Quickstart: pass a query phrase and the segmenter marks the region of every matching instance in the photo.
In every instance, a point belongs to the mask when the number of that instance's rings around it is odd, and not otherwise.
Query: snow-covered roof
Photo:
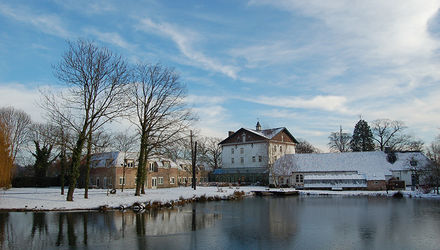
[[[365,180],[365,175],[353,174],[333,174],[331,175],[308,175],[304,176],[304,180]]]
[[[242,128],[248,131],[263,137],[267,139],[271,139],[279,133],[284,129],[285,129],[284,127],[280,127],[280,128],[267,129],[263,130],[256,130],[248,128]]]
[[[367,180],[386,180],[385,176],[393,175],[391,171],[406,170],[410,170],[413,166],[409,163],[414,159],[417,163],[417,167],[423,167],[430,161],[421,152],[397,152],[395,153],[397,160],[392,164],[387,159],[387,154],[381,151],[370,151],[368,152],[357,152],[335,153],[311,154],[288,154],[283,156],[274,163],[274,173],[277,175],[286,175],[293,172],[354,172],[365,175]]]

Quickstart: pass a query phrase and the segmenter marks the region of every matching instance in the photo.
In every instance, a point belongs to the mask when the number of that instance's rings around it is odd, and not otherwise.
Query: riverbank
[[[146,194],[139,196],[134,196],[134,189],[127,189],[122,192],[118,189],[116,194],[110,194],[104,189],[89,189],[89,199],[84,199],[84,189],[76,189],[73,202],[66,202],[66,195],[60,195],[60,189],[55,187],[51,188],[15,188],[0,191],[0,210],[17,211],[48,211],[89,210],[94,210],[102,208],[117,208],[122,207],[126,208],[131,207],[135,204],[155,204],[160,206],[170,204],[181,204],[187,202],[202,200],[223,200],[232,199],[237,195],[233,192],[240,192],[240,195],[249,196],[253,195],[253,191],[264,191],[267,187],[249,186],[243,187],[224,187],[220,188],[214,187],[197,187],[197,190],[187,187],[146,190]],[[299,190],[299,195],[304,196],[334,195],[343,196],[392,196],[396,191],[354,191],[303,190]],[[440,199],[440,196],[435,194],[424,194],[417,191],[406,190],[402,192],[404,197],[413,198],[429,198]],[[287,191],[294,189],[285,189]]]

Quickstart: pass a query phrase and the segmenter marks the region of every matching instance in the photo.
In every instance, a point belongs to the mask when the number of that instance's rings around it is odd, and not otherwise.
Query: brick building
[[[136,188],[136,178],[138,163],[138,153],[109,152],[92,155],[91,159],[90,180],[90,186],[97,188],[113,188],[120,189],[124,184],[124,188]],[[162,188],[183,186],[192,184],[192,170],[190,161],[183,160],[179,160],[175,162],[169,159],[155,156],[148,160],[146,168],[147,173],[146,188]],[[197,184],[201,184],[208,181],[208,172],[204,168],[199,166],[196,173]]]

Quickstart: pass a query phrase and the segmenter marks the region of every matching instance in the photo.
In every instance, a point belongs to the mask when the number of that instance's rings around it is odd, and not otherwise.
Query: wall
[[[239,145],[224,145],[222,151],[222,168],[239,168],[243,167],[256,168],[267,167],[268,163],[268,157],[267,150],[268,152],[267,143],[263,142],[257,143],[247,143]],[[259,156],[263,157],[260,163],[259,161]],[[241,164],[241,157],[243,157],[244,162]],[[253,162],[252,156],[255,156],[255,162]],[[234,157],[234,163],[230,160]],[[241,148],[243,148],[243,153],[241,153]],[[231,149],[235,149],[233,154]]]

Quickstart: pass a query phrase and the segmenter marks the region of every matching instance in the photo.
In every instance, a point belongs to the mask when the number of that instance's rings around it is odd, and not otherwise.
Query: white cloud
[[[254,98],[242,98],[244,100],[261,104],[286,108],[316,109],[343,113],[348,112],[347,108],[345,107],[347,100],[344,96],[325,96],[319,95],[308,99],[300,97],[279,96],[271,97],[265,96],[261,96]]]
[[[101,32],[94,28],[87,28],[83,30],[85,31],[85,32],[94,36],[100,41],[115,45],[125,49],[132,49],[136,46],[128,42],[117,33],[115,32]]]
[[[52,14],[38,14],[30,10],[26,7],[21,6],[15,8],[2,3],[0,3],[0,14],[13,19],[17,21],[31,25],[43,32],[48,34],[67,39],[73,35],[68,31],[66,30],[60,17],[56,15]]]
[[[30,115],[33,121],[42,122],[43,118],[42,116],[43,112],[42,108],[38,105],[40,98],[40,94],[38,88],[33,87],[29,87],[19,83],[0,83],[0,107],[12,106],[12,107],[23,110]]]
[[[210,58],[201,52],[194,48],[195,39],[200,35],[195,32],[188,29],[183,29],[165,22],[159,23],[153,22],[150,18],[145,18],[140,21],[139,28],[147,32],[155,32],[165,36],[171,39],[177,46],[179,50],[185,57],[189,59],[195,64],[200,67],[205,69],[210,70],[224,74],[233,79],[237,79],[238,68],[233,66],[225,65],[219,62],[214,59]]]

